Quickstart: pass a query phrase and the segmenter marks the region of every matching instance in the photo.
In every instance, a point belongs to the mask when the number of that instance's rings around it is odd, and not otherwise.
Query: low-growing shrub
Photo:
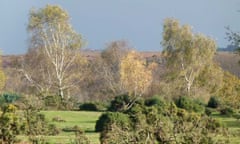
[[[77,126],[75,126],[71,128],[73,129],[75,134],[75,138],[73,140],[72,139],[70,143],[73,144],[90,144],[90,140],[88,138],[85,134],[84,131]]]
[[[3,107],[3,111],[0,116],[0,143],[3,144],[11,144],[16,142],[16,135],[19,134],[20,130],[20,123],[19,118],[20,118],[17,113],[17,108],[12,104],[8,104],[10,105],[6,105]]]
[[[202,103],[198,100],[194,100],[188,97],[184,96],[183,96],[179,98],[175,101],[175,103],[177,106],[178,107],[186,110],[192,112],[192,111],[197,112],[202,112],[204,111],[204,107]]]
[[[21,96],[15,93],[4,93],[0,95],[0,107],[3,108],[5,104],[6,105],[7,105],[15,102],[21,98]]]
[[[48,127],[49,132],[48,130],[48,135],[54,136],[59,134],[61,131],[58,127],[57,129],[57,126],[54,124],[49,124]]]
[[[211,108],[207,108],[206,106],[205,110],[205,114],[208,116],[210,116],[212,113],[212,109]]]
[[[106,111],[108,106],[107,103],[101,102],[85,102],[87,103],[83,103],[79,105],[79,110],[84,111]]]
[[[211,136],[216,135],[222,136],[225,129],[222,128],[220,123],[209,117],[200,113],[190,112],[184,109],[177,108],[174,103],[166,102],[166,108],[164,108],[164,112],[158,105],[146,106],[145,103],[135,103],[131,108],[127,110],[122,113],[118,112],[113,113],[113,112],[106,113],[101,116],[97,123],[96,128],[97,130],[97,125],[102,126],[100,136],[100,140],[102,144],[109,143],[213,143],[214,138]],[[130,125],[125,125],[128,124],[130,119]],[[101,118],[101,123],[99,122]],[[219,142],[219,139],[216,140]],[[116,117],[118,120],[117,122]]]
[[[79,106],[80,111],[81,110],[88,111],[98,111],[97,105],[93,103],[89,102],[88,103],[84,103]]]
[[[126,106],[127,105],[131,102],[130,97],[128,95],[124,94],[124,95],[117,96],[113,99],[115,100],[112,100],[110,106],[108,110],[110,111],[117,112],[115,111],[120,111],[124,110],[124,109]]]
[[[226,106],[220,109],[220,114],[223,115],[229,116],[233,116],[234,112],[234,109],[230,107]]]
[[[147,106],[151,106],[155,105],[160,106],[166,106],[166,102],[165,101],[162,97],[158,96],[154,96],[150,98],[145,100],[145,105]]]
[[[209,101],[208,102],[207,107],[214,108],[218,108],[220,105],[220,101],[217,97],[213,96],[215,97],[210,97]]]
[[[53,117],[52,120],[54,122],[67,122],[65,120],[58,116],[57,117]]]
[[[71,132],[82,131],[83,132],[79,126],[76,125],[72,127],[66,127],[62,129],[62,131],[67,132]]]
[[[218,120],[212,118],[208,118],[207,122],[206,123],[206,128],[209,130],[214,131],[220,128],[221,127],[223,127],[223,124]]]
[[[95,130],[96,132],[100,132],[109,127],[110,125],[114,123],[115,124],[120,127],[124,129],[129,127],[131,124],[130,125],[130,120],[127,114],[125,114],[118,112],[108,112],[103,114],[102,114],[98,120],[97,121],[95,126]]]

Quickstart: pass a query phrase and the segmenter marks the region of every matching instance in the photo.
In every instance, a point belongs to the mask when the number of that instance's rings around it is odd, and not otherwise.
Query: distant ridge
[[[218,48],[217,51],[218,51],[222,52],[220,51],[225,52],[223,51],[228,52],[232,52],[236,51],[236,47],[233,45],[229,45],[225,48]]]

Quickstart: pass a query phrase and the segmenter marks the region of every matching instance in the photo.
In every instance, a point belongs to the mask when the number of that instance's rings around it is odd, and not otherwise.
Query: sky
[[[33,8],[37,9],[42,8],[48,4],[54,5],[58,5],[68,12],[71,18],[71,23],[74,29],[83,36],[87,43],[85,48],[95,50],[100,50],[105,48],[108,43],[117,40],[125,40],[129,42],[132,47],[140,51],[162,51],[161,45],[163,25],[164,19],[169,18],[174,18],[179,20],[181,24],[188,24],[192,26],[194,32],[198,33],[202,33],[215,39],[219,47],[226,47],[229,43],[226,39],[226,26],[230,26],[233,31],[240,31],[240,0],[0,0],[0,49],[4,55],[17,54],[22,54],[26,53],[29,47],[29,35],[26,29],[28,22],[29,11]]]

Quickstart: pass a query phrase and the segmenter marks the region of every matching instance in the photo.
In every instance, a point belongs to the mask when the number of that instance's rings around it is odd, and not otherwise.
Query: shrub
[[[53,117],[52,120],[54,122],[67,122],[65,120],[58,116],[57,117]]]
[[[223,124],[218,120],[212,118],[208,118],[206,123],[206,127],[208,130],[215,131],[221,127],[223,127]]]
[[[8,143],[10,144],[16,142],[16,135],[19,134],[20,130],[20,127],[19,116],[18,116],[16,111],[17,109],[14,105],[10,104],[5,106],[4,105],[3,111],[0,117],[0,143]]]
[[[55,124],[49,124],[48,127],[48,131],[49,129],[48,135],[54,136],[59,134],[60,133],[60,129],[58,128],[57,127]]]
[[[111,111],[115,112],[116,111],[121,111],[125,109],[123,108],[127,107],[125,106],[131,102],[131,101],[129,96],[125,94],[125,95],[116,96],[114,99],[113,101],[112,99],[110,106],[108,110]]]
[[[6,103],[6,105],[12,103],[13,103],[18,100],[19,100],[21,96],[15,93],[4,93],[0,95],[0,105],[2,109]]]
[[[98,111],[97,105],[93,103],[89,102],[88,103],[84,103],[79,106],[80,111],[81,110],[90,111]]]
[[[212,110],[209,108],[205,108],[205,113],[208,117],[209,116],[212,114]]]
[[[102,102],[85,102],[87,103],[80,104],[79,109],[79,110],[90,111],[106,111],[108,106],[107,105],[106,103]]]
[[[97,121],[95,126],[95,130],[96,132],[100,132],[107,128],[114,123],[115,124],[123,129],[128,128],[130,125],[130,120],[128,116],[128,115],[122,113],[116,112],[108,112],[103,114],[102,114],[98,120]]]
[[[210,97],[209,101],[208,102],[207,106],[213,108],[218,108],[220,105],[220,100],[216,97]]]
[[[75,126],[71,128],[73,129],[75,134],[75,137],[72,141],[71,139],[71,144],[90,144],[90,140],[88,138],[85,134],[83,130],[81,130],[78,126]]]
[[[233,108],[227,106],[220,109],[220,114],[223,115],[229,116],[233,116],[234,112]]]
[[[165,101],[162,97],[158,96],[154,96],[150,98],[145,100],[145,105],[147,106],[151,106],[155,105],[160,106],[166,106],[166,102]]]
[[[183,96],[181,97],[175,101],[175,105],[176,103],[177,107],[182,108],[188,111],[193,112],[191,111],[198,112],[202,112],[204,111],[204,107],[202,103],[198,100],[194,100],[185,96]]]
[[[164,112],[160,107],[156,105],[150,106],[150,107],[140,103],[135,103],[132,107],[123,113],[116,112],[114,113],[111,112],[103,114],[100,118],[97,123],[96,128],[97,130],[97,125],[102,126],[101,129],[100,139],[101,143],[212,143],[214,139],[210,136],[217,134],[221,135],[223,131],[221,128],[221,123],[212,119],[209,119],[206,115],[202,115],[198,113],[190,112],[184,109],[177,108],[174,103],[166,103],[167,107],[163,109],[168,112]],[[195,103],[199,104],[198,102],[194,101]],[[114,119],[117,118],[118,121]],[[99,122],[101,118],[101,123]],[[113,119],[111,122],[110,119]],[[121,119],[119,115],[121,115]]]
[[[76,125],[72,127],[66,127],[61,130],[65,132],[70,132],[83,131]]]
[[[45,117],[46,116],[38,111],[40,110],[36,108],[31,105],[28,105],[24,111],[24,126],[22,126],[22,130],[26,133],[23,134],[30,136],[30,137],[34,137],[39,135],[53,135],[58,134],[59,130],[58,131],[57,127],[52,124],[49,124]],[[34,139],[36,138],[32,138]]]

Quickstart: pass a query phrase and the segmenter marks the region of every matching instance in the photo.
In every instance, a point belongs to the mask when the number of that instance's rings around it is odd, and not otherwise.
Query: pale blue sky
[[[226,26],[230,26],[233,30],[240,31],[240,11],[240,0],[0,0],[0,16],[1,20],[0,27],[0,48],[4,54],[22,54],[26,52],[28,48],[28,35],[26,31],[26,26],[28,22],[28,16],[30,8],[38,8],[43,7],[47,4],[54,4],[59,5],[67,11],[71,17],[71,22],[75,30],[81,34],[88,42],[87,48],[94,49],[101,49],[105,48],[106,44],[115,40],[128,40],[132,46],[139,50],[152,51],[160,51],[161,47],[160,42],[162,38],[162,28],[163,20],[168,17],[173,17],[177,19],[182,23],[186,23],[193,26],[194,32],[200,32],[212,37],[216,40],[219,47],[224,47],[230,43],[225,38]]]

